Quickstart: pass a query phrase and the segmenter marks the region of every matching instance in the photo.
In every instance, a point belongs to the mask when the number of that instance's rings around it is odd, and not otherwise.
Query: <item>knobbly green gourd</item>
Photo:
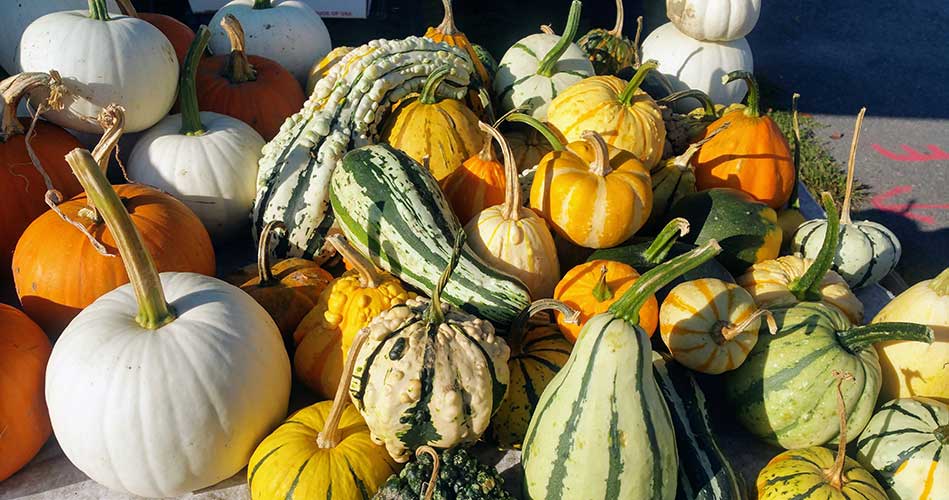
[[[616,0],[617,15],[614,27],[610,30],[600,28],[592,29],[579,39],[577,44],[587,53],[597,75],[615,75],[624,69],[638,67],[639,61],[639,42],[643,24],[643,17],[638,17],[637,30],[634,40],[630,40],[622,34],[624,25],[625,12],[623,0]]]
[[[416,459],[405,466],[400,473],[392,475],[372,499],[375,500],[462,500],[513,500],[511,494],[504,489],[502,478],[494,467],[479,462],[477,458],[463,448],[454,448],[438,453],[432,447],[424,446],[416,450]]]

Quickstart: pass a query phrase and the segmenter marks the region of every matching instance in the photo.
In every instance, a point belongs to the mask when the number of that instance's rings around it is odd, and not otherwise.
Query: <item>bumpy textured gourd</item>
[[[663,110],[663,118],[666,128],[666,148],[663,158],[684,153],[691,143],[700,137],[709,125],[720,117],[719,108],[724,108],[714,104],[706,93],[697,89],[688,89],[673,93],[663,98],[656,100]],[[688,100],[696,100],[700,105],[691,109],[686,113],[675,113],[675,105]],[[688,105],[679,104],[678,106],[689,109]]]
[[[576,42],[587,53],[597,75],[614,75],[627,68],[638,66],[639,60],[638,47],[643,24],[642,16],[638,17],[636,34],[634,40],[630,40],[622,35],[625,13],[623,0],[616,0],[616,19],[614,27],[610,30],[598,28],[590,30]]]
[[[420,90],[426,77],[439,67],[449,65],[454,69],[436,91],[436,96],[458,99],[465,95],[473,67],[467,57],[461,50],[423,38],[409,37],[402,40],[376,40],[354,49],[343,57],[317,85],[301,111],[287,119],[278,135],[264,147],[257,179],[258,190],[252,214],[254,237],[258,238],[264,224],[271,220],[281,220],[287,225],[287,234],[277,242],[272,251],[277,256],[313,256],[320,252],[325,234],[335,221],[329,208],[328,190],[333,171],[347,150],[375,142],[382,120],[391,106],[409,94]]]
[[[329,72],[343,57],[354,49],[354,47],[344,46],[333,48],[325,57],[316,62],[310,70],[308,76],[304,90],[306,96],[311,95],[317,84],[320,80],[327,76]]]
[[[415,453],[416,459],[405,466],[400,473],[392,475],[372,499],[374,500],[510,500],[514,498],[504,487],[504,481],[494,466],[481,463],[478,459],[462,447],[453,448],[439,453],[429,446],[421,446]]]
[[[567,362],[543,392],[525,438],[522,455],[526,498],[556,500],[570,498],[649,498],[655,500],[673,500],[676,489],[677,462],[672,418],[654,377],[652,351],[648,337],[638,325],[639,309],[656,290],[674,277],[712,257],[720,250],[716,242],[710,242],[691,253],[675,258],[643,275],[607,312],[594,317],[587,324]]]

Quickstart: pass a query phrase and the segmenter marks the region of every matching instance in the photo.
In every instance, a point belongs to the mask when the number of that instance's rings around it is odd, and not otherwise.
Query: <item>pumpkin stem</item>
[[[455,240],[452,253],[446,268],[444,270],[432,294],[429,309],[427,321],[430,323],[444,323],[444,313],[441,306],[441,296],[444,289],[447,284],[452,273],[460,260],[460,256],[466,240],[467,236],[463,229],[459,229],[455,235]]]
[[[658,265],[665,260],[669,252],[679,237],[687,235],[691,229],[688,220],[680,217],[671,220],[659,233],[650,245],[643,253],[644,260],[654,265]]]
[[[605,177],[613,171],[609,162],[609,151],[608,146],[602,136],[595,132],[589,130],[582,133],[581,137],[591,145],[594,151],[594,160],[589,166],[591,172],[601,177]]]
[[[436,91],[438,87],[450,73],[452,68],[446,65],[434,70],[428,77],[420,93],[419,102],[427,105],[436,104],[438,100],[436,95]]]
[[[747,105],[744,111],[745,115],[749,117],[760,117],[759,90],[756,80],[750,72],[738,70],[729,73],[721,78],[723,85],[730,83],[736,80],[744,80],[748,87]]]
[[[550,50],[541,61],[536,74],[547,77],[552,77],[555,72],[556,65],[560,58],[572,43],[577,33],[582,5],[579,0],[572,0],[570,9],[565,29],[559,40]]]
[[[856,354],[877,343],[887,341],[913,341],[931,344],[934,340],[934,333],[931,327],[915,323],[901,322],[884,322],[855,327],[843,331],[836,332],[837,339],[851,354]]]
[[[625,106],[631,106],[636,93],[636,92],[644,81],[650,71],[657,69],[659,65],[657,61],[653,60],[649,60],[641,64],[632,78],[618,97],[619,102]]]
[[[943,445],[949,445],[949,425],[945,425],[935,429],[934,434],[935,438]]]
[[[440,465],[440,458],[437,452],[431,447],[427,445],[423,445],[416,449],[416,456],[420,458],[423,454],[427,454],[432,457],[433,462],[432,471],[428,482],[422,485],[426,488],[423,500],[431,500],[435,492]]]
[[[210,39],[210,32],[206,25],[200,25],[195,38],[188,50],[179,79],[179,102],[182,124],[179,134],[193,136],[203,135],[206,131],[201,119],[196,89],[196,75],[199,64]]]
[[[322,449],[335,448],[341,440],[341,433],[339,429],[339,424],[344,411],[350,402],[349,391],[355,365],[360,350],[369,336],[369,328],[362,328],[357,332],[347,353],[346,359],[330,412],[325,421],[322,429],[317,436],[317,446]]]
[[[859,111],[856,121],[850,150],[848,159],[846,189],[841,211],[841,223],[847,225],[852,224],[851,213],[851,202],[855,173],[855,158],[863,121],[866,111],[866,106]]]
[[[610,306],[609,311],[613,315],[626,321],[632,325],[639,325],[639,312],[644,303],[660,289],[670,283],[676,278],[708,261],[721,252],[721,247],[714,238],[703,245],[689,252],[676,257],[648,271],[635,281],[631,287],[615,302]]]
[[[520,220],[521,194],[518,178],[518,170],[511,148],[501,133],[493,127],[482,122],[479,122],[479,128],[484,132],[490,135],[500,145],[504,159],[505,187],[505,197],[502,211],[502,215],[505,220],[514,221]],[[489,139],[488,146],[491,145]]]
[[[259,10],[268,9],[272,8],[271,0],[254,0],[253,10]]]
[[[801,95],[795,92],[792,96],[792,125],[794,148],[794,154],[793,158],[794,168],[794,182],[788,204],[788,208],[798,209],[800,208],[798,187],[799,185],[801,157],[801,139],[799,122],[798,101]]]
[[[695,154],[697,154],[702,147],[720,133],[727,129],[731,124],[731,122],[726,122],[707,135],[706,137],[690,145],[683,154],[673,158],[670,161],[678,170],[683,172],[692,169],[691,161]]]
[[[549,310],[554,310],[560,313],[565,317],[565,321],[570,324],[579,324],[580,316],[580,311],[573,308],[560,301],[553,299],[540,299],[533,302],[518,315],[511,324],[509,331],[510,344],[513,349],[520,349],[522,341],[528,329],[528,325],[530,318],[542,311]]]
[[[846,406],[842,391],[842,385],[845,380],[854,380],[852,373],[833,370],[832,374],[837,380],[836,388],[838,407],[839,424],[840,428],[838,440],[838,447],[836,459],[832,468],[825,472],[828,482],[832,487],[840,491],[844,483],[844,479],[843,475],[846,457],[847,431],[847,417]]]
[[[151,256],[148,251],[126,208],[91,154],[86,150],[78,148],[65,155],[67,161],[89,198],[93,199],[115,241],[128,275],[139,306],[136,320],[141,327],[154,330],[175,320],[175,315],[165,298],[159,275]]]
[[[444,8],[444,15],[443,19],[436,29],[444,35],[454,35],[459,33],[454,21],[452,4],[451,0],[441,0]]]
[[[125,109],[117,104],[110,104],[101,110],[97,121],[104,131],[104,133],[91,153],[104,175],[107,171],[111,152],[117,147],[118,141],[124,132],[125,118]],[[80,210],[79,214],[96,224],[102,222],[101,216],[91,196],[87,196],[86,207]]]
[[[0,143],[4,143],[13,136],[22,134],[26,131],[17,116],[17,109],[21,99],[28,96],[32,90],[40,88],[49,88],[51,84],[50,74],[35,72],[24,72],[7,78],[0,82],[0,98],[3,104],[2,117],[0,124]]]
[[[88,0],[89,12],[89,18],[101,21],[108,21],[111,19],[109,15],[106,0]]]
[[[223,69],[222,76],[226,77],[233,84],[257,80],[257,75],[256,70],[249,60],[245,52],[245,34],[241,24],[236,17],[231,14],[227,14],[220,23],[228,38],[232,49],[227,57],[226,63]]]
[[[715,339],[716,343],[720,345],[730,341],[749,328],[751,324],[762,316],[765,316],[769,330],[772,335],[776,334],[778,328],[772,313],[766,309],[758,309],[744,320],[737,324],[733,324],[729,323],[722,325],[718,335]]]
[[[127,17],[138,18],[139,16],[131,0],[115,0],[119,8],[121,13]]]
[[[641,37],[643,30],[643,16],[637,16],[637,29],[634,37],[633,44],[634,67],[638,68],[641,64]]]
[[[691,98],[699,101],[704,113],[702,118],[717,118],[717,112],[714,104],[709,96],[703,91],[696,89],[688,89],[682,91],[676,92],[658,100],[657,102],[664,105],[680,101],[684,99]]]
[[[929,282],[928,286],[936,293],[941,296],[949,295],[949,268],[947,268]]]
[[[621,37],[624,23],[624,4],[623,0],[616,0],[616,18],[614,26],[609,32],[609,34],[615,37]]]
[[[539,28],[542,33],[548,35],[552,35],[556,36],[556,32],[553,29],[551,25],[547,24],[542,24]]]
[[[270,259],[269,248],[273,233],[277,228],[282,230],[286,227],[283,222],[274,220],[267,223],[262,230],[258,246],[257,261],[257,265],[259,286],[266,287],[274,284],[275,280],[272,270]]]
[[[607,280],[608,267],[605,264],[600,266],[600,275],[597,283],[592,290],[592,295],[597,301],[602,303],[611,299],[614,297],[614,292],[609,287]]]
[[[563,142],[547,125],[532,117],[523,113],[516,112],[508,115],[506,119],[510,122],[523,123],[528,125],[545,137],[554,151],[565,151],[565,146]]]
[[[377,288],[383,283],[384,277],[375,265],[367,258],[350,244],[345,237],[340,234],[333,234],[326,237],[326,241],[331,244],[342,257],[358,272],[360,279],[360,286],[363,288]]]
[[[839,239],[839,219],[835,203],[831,196],[828,192],[822,192],[821,197],[822,204],[826,212],[827,222],[824,240],[818,254],[805,273],[789,284],[789,291],[800,301],[820,301],[821,297],[820,288],[825,276],[830,269],[836,256]]]

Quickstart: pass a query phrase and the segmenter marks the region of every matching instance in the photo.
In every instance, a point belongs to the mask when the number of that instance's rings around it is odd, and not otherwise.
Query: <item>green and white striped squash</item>
[[[452,253],[452,242],[461,226],[431,173],[408,155],[385,144],[378,144],[357,149],[345,155],[332,177],[330,197],[338,225],[352,245],[370,258],[377,266],[427,294],[431,294]],[[515,278],[494,269],[477,256],[470,246],[465,244],[456,270],[445,289],[441,299],[468,312],[502,325],[508,325],[530,302],[529,293],[525,285]]]
[[[716,242],[710,242],[697,250],[676,258],[644,274],[607,312],[594,316],[586,323],[568,360],[541,395],[524,441],[522,459],[525,477],[525,497],[534,500],[589,499],[672,500],[676,494],[677,454],[672,419],[654,376],[650,341],[645,331],[638,326],[640,307],[657,289],[720,251]]]
[[[328,189],[333,171],[349,149],[373,143],[378,139],[383,119],[392,105],[407,95],[421,89],[427,76],[440,67],[450,66],[452,71],[436,92],[437,97],[459,99],[465,96],[474,69],[467,55],[460,49],[426,39],[412,36],[402,40],[374,40],[349,52],[318,83],[301,111],[288,118],[275,138],[264,147],[257,177],[257,192],[252,216],[254,237],[258,238],[266,223],[275,220],[283,222],[287,228],[275,236],[271,251],[278,257],[297,256],[312,257],[321,251],[325,234],[333,224],[333,213],[329,210]]]
[[[740,474],[736,472],[719,446],[710,424],[705,395],[687,368],[665,355],[654,353],[653,364],[656,380],[670,410],[674,427],[679,460],[677,500],[743,500],[745,496]]]
[[[581,7],[580,0],[573,0],[563,36],[543,33],[530,35],[517,42],[502,56],[493,85],[502,113],[518,108],[539,120],[545,120],[548,105],[559,93],[571,85],[594,74],[594,68],[583,49],[572,42],[577,32]]]
[[[881,369],[878,356],[873,344],[888,340],[911,340],[932,342],[933,332],[926,326],[909,323],[885,323],[856,327],[838,309],[816,302],[802,302],[792,306],[778,306],[771,309],[779,331],[773,336],[766,330],[761,330],[757,343],[741,366],[725,375],[724,384],[726,398],[734,409],[738,421],[752,434],[787,449],[795,449],[823,445],[837,438],[839,434],[833,371],[853,374],[854,382],[843,385],[844,399],[852,436],[865,427],[871,416],[881,387]]]
[[[857,441],[857,459],[874,474],[891,499],[898,500],[907,499],[944,500],[949,499],[949,406],[935,400],[919,397],[898,399],[886,403],[873,417]]]
[[[508,362],[510,350],[505,341],[497,335],[491,323],[441,303],[441,293],[459,262],[465,233],[458,231],[452,254],[430,300],[420,297],[392,307],[373,319],[363,331],[368,331],[368,339],[357,355],[350,390],[352,400],[368,425],[374,442],[384,445],[392,458],[404,464],[421,445],[445,449],[477,441],[487,428],[490,419],[504,399],[509,379]]]

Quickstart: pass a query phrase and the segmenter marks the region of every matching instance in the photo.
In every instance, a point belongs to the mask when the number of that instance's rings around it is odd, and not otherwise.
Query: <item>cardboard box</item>
[[[344,18],[363,19],[367,18],[371,7],[372,0],[298,0],[310,5],[322,18]],[[201,12],[216,11],[230,0],[189,0],[192,10],[197,13]]]

